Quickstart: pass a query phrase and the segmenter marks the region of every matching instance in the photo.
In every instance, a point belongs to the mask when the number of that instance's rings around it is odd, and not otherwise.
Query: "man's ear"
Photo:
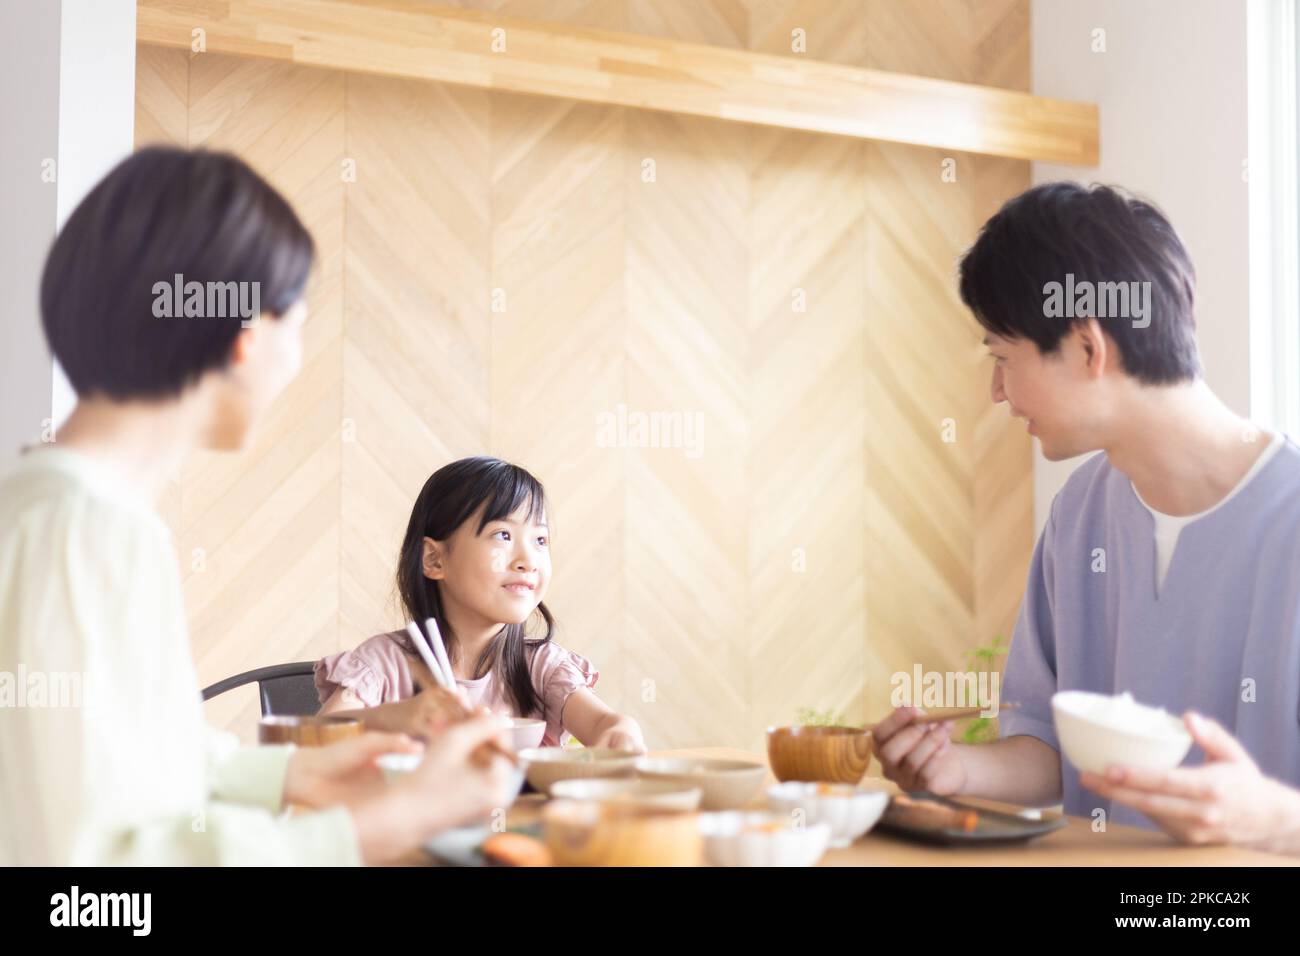
[[[230,361],[231,366],[239,366],[248,361],[256,344],[257,331],[258,327],[256,323],[248,327],[243,327],[231,346]]]
[[[441,544],[430,537],[426,536],[423,539],[422,570],[425,577],[431,580],[442,580],[445,576],[444,562],[445,550]]]
[[[1094,316],[1077,321],[1071,330],[1077,337],[1086,360],[1085,366],[1086,374],[1091,378],[1099,378],[1106,370],[1111,354],[1111,345],[1104,332],[1099,321]]]

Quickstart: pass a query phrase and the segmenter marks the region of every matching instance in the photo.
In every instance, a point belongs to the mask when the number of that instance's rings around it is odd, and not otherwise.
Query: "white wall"
[[[136,0],[61,0],[63,8],[60,53],[59,141],[60,168],[57,217],[59,229],[83,197],[134,148],[135,94]],[[52,395],[52,416],[56,426],[70,413],[76,397],[56,364]]]
[[[1121,185],[1155,202],[1173,222],[1196,263],[1198,342],[1209,385],[1238,413],[1251,413],[1248,228],[1249,194],[1242,167],[1247,155],[1247,4],[1228,0],[1032,0],[1032,92],[1041,95],[1094,102],[1100,106],[1101,165],[1093,169],[1034,163],[1034,182],[1068,179]],[[1080,459],[1052,464],[1036,454],[1036,518],[1041,529],[1053,496]],[[1105,52],[1093,52],[1094,30],[1104,30]]]
[[[57,185],[42,181],[43,162],[58,156],[58,117],[59,59],[48,54],[60,44],[60,13],[58,3],[40,4],[17,0],[0,0],[0,139],[0,289],[6,290],[0,313],[0,466],[12,460],[23,445],[40,441],[44,420],[51,416],[52,367],[39,324],[37,282],[44,255],[56,229]]]
[[[5,147],[0,152],[0,285],[7,293],[0,317],[0,467],[13,459],[24,445],[40,441],[50,422],[58,424],[71,408],[73,395],[48,354],[39,322],[38,285],[45,256],[57,230],[87,191],[115,164],[130,153],[133,146],[136,0],[0,0],[0,133]]]

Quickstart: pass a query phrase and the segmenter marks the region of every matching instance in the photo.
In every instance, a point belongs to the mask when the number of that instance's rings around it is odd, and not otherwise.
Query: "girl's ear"
[[[445,574],[443,563],[444,553],[442,545],[430,537],[426,536],[423,539],[422,570],[425,577],[432,580],[440,580],[444,578]]]

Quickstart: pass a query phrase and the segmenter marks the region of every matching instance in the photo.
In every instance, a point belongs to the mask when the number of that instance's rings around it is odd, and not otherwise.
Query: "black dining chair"
[[[207,701],[218,695],[253,682],[258,683],[262,715],[311,716],[318,712],[320,705],[314,681],[314,660],[273,665],[248,671],[223,679],[202,690],[202,700]]]

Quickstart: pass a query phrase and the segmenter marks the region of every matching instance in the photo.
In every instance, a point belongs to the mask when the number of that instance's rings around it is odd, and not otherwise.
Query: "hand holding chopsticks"
[[[923,714],[914,707],[900,707],[886,718],[870,727],[873,740],[872,752],[879,761],[885,777],[906,790],[927,790],[938,795],[963,793],[971,778],[971,772],[963,753],[979,754],[984,748],[961,747],[952,742],[948,733],[950,721],[980,715],[984,708],[951,709]],[[1000,703],[999,711],[1014,708],[1016,704]]]
[[[424,622],[429,635],[428,642],[414,621],[408,622],[407,631],[424,663],[448,698],[447,709],[458,719],[466,719],[473,716],[473,712],[461,697],[437,623],[432,617]],[[514,752],[496,740],[484,746],[491,751],[517,765],[518,759]]]

